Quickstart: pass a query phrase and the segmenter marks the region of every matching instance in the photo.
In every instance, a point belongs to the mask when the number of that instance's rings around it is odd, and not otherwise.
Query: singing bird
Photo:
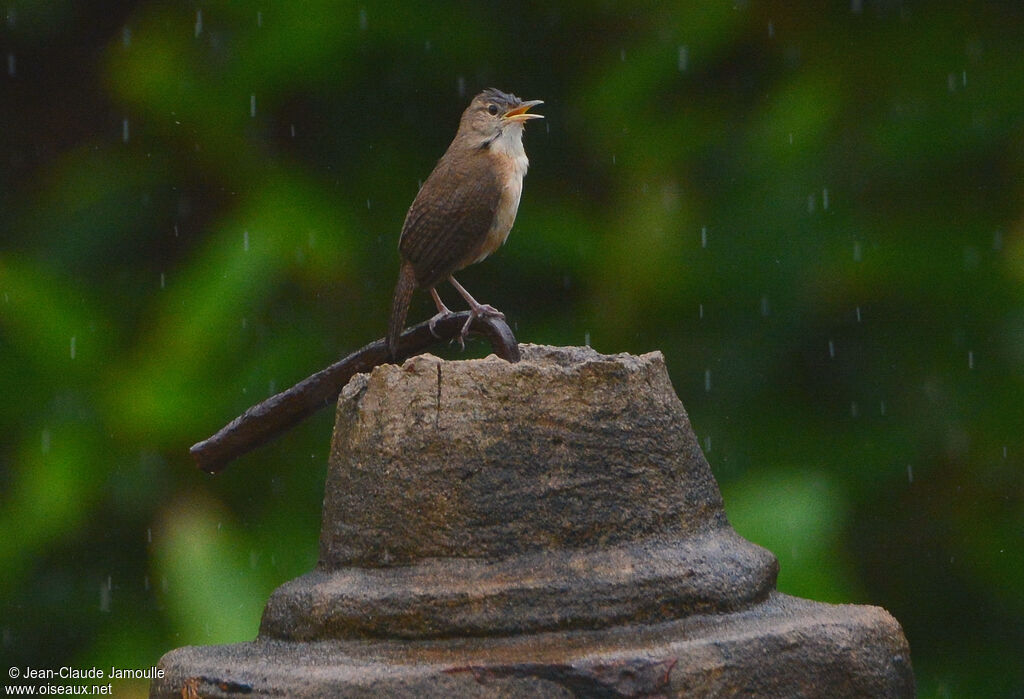
[[[400,267],[387,334],[388,347],[392,357],[397,357],[398,341],[404,326],[412,293],[418,288],[428,289],[438,309],[431,322],[451,313],[436,291],[436,286],[447,279],[469,305],[472,314],[462,328],[460,340],[464,339],[474,318],[488,316],[504,317],[501,312],[489,305],[479,303],[451,276],[456,272],[487,257],[506,241],[516,216],[528,163],[522,141],[525,122],[543,116],[527,112],[531,108],[544,102],[538,100],[524,101],[514,95],[490,87],[477,95],[463,113],[454,139],[418,192],[406,216],[399,243]]]

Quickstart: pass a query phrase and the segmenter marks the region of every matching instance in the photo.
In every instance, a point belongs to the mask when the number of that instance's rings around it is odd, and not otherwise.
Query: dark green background
[[[314,565],[331,416],[327,411],[213,479],[194,470],[186,450],[247,407],[384,333],[397,264],[396,243],[406,208],[448,142],[472,93],[491,85],[546,102],[524,139],[532,163],[518,220],[507,247],[459,277],[478,298],[505,310],[522,342],[590,345],[605,353],[662,351],[741,534],[774,550],[781,562],[780,589],[820,600],[883,605],[904,624],[922,696],[1024,696],[1024,6],[1015,2],[581,2],[267,3],[246,1],[102,3],[6,0],[0,22],[0,654],[7,665],[147,667],[172,646],[249,640],[270,590]],[[417,294],[410,323],[433,312],[427,295]],[[487,348],[475,343],[447,357],[481,356]],[[145,684],[121,684],[119,693],[145,692]]]

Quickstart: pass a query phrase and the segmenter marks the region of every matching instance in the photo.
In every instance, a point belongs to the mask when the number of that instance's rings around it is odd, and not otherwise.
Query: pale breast
[[[481,261],[503,245],[509,234],[515,220],[522,193],[523,179],[527,171],[529,162],[522,145],[522,128],[516,128],[495,140],[490,149],[501,170],[504,184],[495,217],[485,238],[463,266]]]

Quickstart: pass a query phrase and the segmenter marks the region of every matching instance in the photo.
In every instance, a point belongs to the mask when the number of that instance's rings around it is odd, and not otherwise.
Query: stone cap
[[[563,348],[521,344],[522,362],[511,364],[496,357],[448,362],[428,354],[411,358],[401,366],[384,365],[352,379],[340,396],[326,488],[320,559],[324,570],[349,565],[372,567],[408,564],[424,558],[451,557],[494,559],[541,550],[599,547],[656,539],[666,541],[726,525],[720,493],[669,378],[661,353],[602,355],[587,347]]]

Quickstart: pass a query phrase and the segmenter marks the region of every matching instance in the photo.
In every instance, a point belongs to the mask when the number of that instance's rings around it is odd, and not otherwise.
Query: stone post
[[[447,362],[428,354],[353,377],[339,400],[326,488],[318,567],[275,591],[267,605],[256,641],[236,645],[180,648],[163,656],[164,679],[153,682],[151,696],[240,696],[244,694],[295,696],[779,696],[914,696],[908,645],[897,621],[878,607],[822,604],[776,593],[777,560],[771,553],[739,537],[728,524],[721,496],[659,354],[602,356],[590,349],[523,345],[520,364],[494,358]]]

